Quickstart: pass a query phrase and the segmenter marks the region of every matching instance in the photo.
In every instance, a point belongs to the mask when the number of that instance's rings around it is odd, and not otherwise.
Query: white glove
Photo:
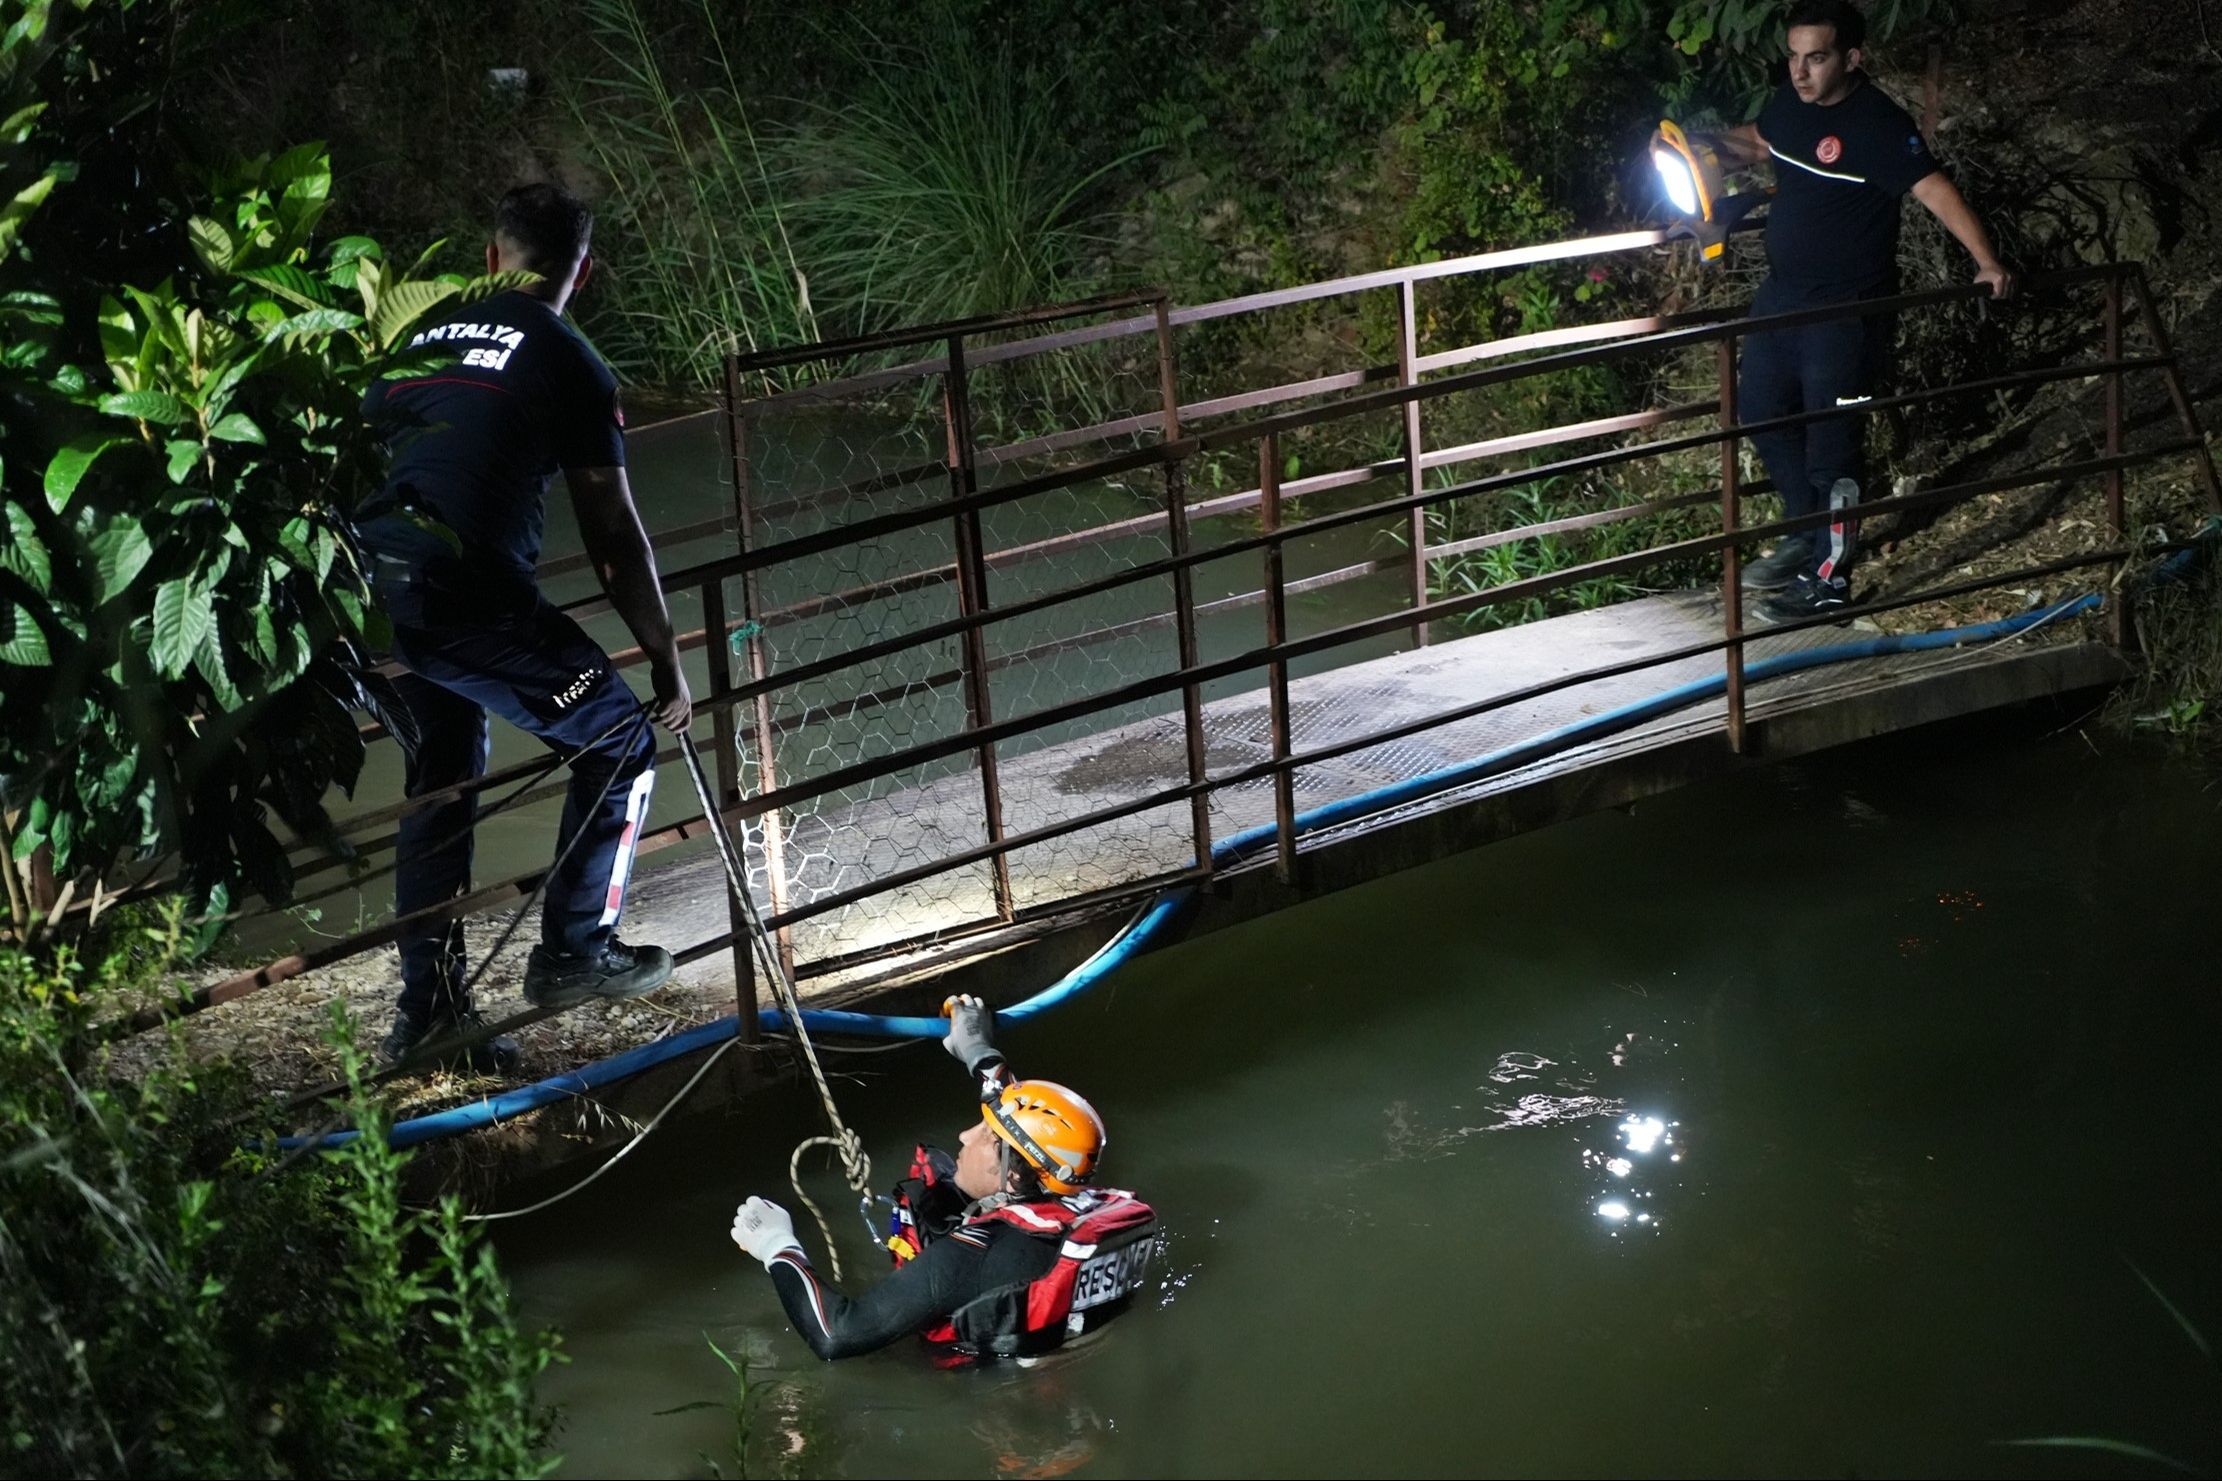
[[[768,1267],[773,1258],[787,1250],[801,1251],[801,1245],[795,1237],[792,1218],[783,1207],[764,1198],[752,1196],[737,1208],[730,1234],[736,1245],[745,1253],[761,1261]]]

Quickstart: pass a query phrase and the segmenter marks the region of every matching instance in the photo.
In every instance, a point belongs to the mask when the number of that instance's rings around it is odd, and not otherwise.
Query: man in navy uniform
[[[1893,295],[1897,290],[1896,255],[1901,199],[1909,193],[1937,217],[1973,258],[1976,280],[2006,298],[2014,285],[1978,218],[1935,160],[1914,121],[1861,72],[1865,19],[1849,0],[1798,0],[1787,13],[1788,77],[1753,121],[1716,136],[1724,157],[1732,162],[1775,161],[1776,190],[1765,227],[1769,275],[1751,306],[1755,317]],[[1753,422],[1856,403],[1874,395],[1895,328],[1889,314],[1843,319],[1752,334],[1745,340],[1737,395],[1740,421]],[[1864,473],[1862,420],[1845,415],[1752,437],[1790,518],[1827,508],[1846,514],[1860,499]],[[1757,611],[1766,620],[1785,621],[1824,613],[1847,603],[1857,521],[1839,518],[1816,530],[1793,533],[1741,572],[1745,589],[1774,593]]]
[[[486,269],[537,274],[531,285],[471,303],[412,341],[453,351],[451,361],[376,385],[363,407],[393,454],[385,488],[363,508],[360,524],[380,603],[392,622],[394,654],[408,670],[398,683],[418,730],[407,758],[406,793],[412,799],[484,776],[493,712],[571,759],[569,793],[542,902],[541,942],[531,953],[522,989],[540,1007],[645,994],[669,979],[673,960],[661,946],[629,946],[614,935],[654,777],[653,725],[684,733],[692,704],[653,558],[629,489],[616,380],[563,314],[569,298],[589,277],[591,218],[584,205],[550,185],[524,185],[502,198]],[[549,479],[563,472],[583,543],[613,607],[648,656],[653,699],[644,708],[595,642],[540,594],[535,580]],[[395,1022],[383,1045],[390,1060],[479,1023],[466,989],[463,923],[458,919],[410,929],[400,939],[403,983]],[[402,815],[397,845],[396,912],[403,916],[451,901],[470,889],[476,792],[428,803]],[[471,1047],[471,1067],[504,1074],[516,1066],[516,1044],[503,1037]]]

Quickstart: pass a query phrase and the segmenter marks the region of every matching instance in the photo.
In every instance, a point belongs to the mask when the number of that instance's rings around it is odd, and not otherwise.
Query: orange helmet
[[[1095,1108],[1069,1088],[1044,1080],[1019,1080],[1005,1087],[996,1097],[982,1104],[984,1123],[1032,1168],[1047,1191],[1062,1195],[1076,1193],[1092,1174],[1107,1137]]]

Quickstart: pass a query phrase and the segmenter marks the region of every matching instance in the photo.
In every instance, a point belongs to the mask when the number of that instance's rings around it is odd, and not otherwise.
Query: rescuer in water
[[[1138,1283],[1157,1240],[1153,1211],[1129,1192],[1089,1186],[1106,1139],[1101,1119],[1085,1099],[1052,1081],[1014,1079],[991,1041],[992,1011],[969,995],[944,1004],[953,1026],[943,1043],[980,1087],[981,1118],[963,1132],[957,1156],[921,1144],[898,1191],[887,1245],[897,1264],[893,1274],[854,1299],[820,1280],[804,1253],[786,1209],[754,1196],[739,1206],[730,1233],[737,1246],[766,1265],[791,1322],[822,1359],[869,1353],[916,1332],[958,1360],[1029,1356],[1053,1347],[1122,1304]]]

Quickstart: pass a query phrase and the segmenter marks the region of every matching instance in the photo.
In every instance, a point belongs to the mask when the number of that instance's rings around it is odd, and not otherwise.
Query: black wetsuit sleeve
[[[920,1333],[978,1296],[984,1251],[982,1243],[963,1231],[935,1241],[920,1255],[854,1299],[820,1280],[798,1249],[773,1257],[768,1268],[791,1323],[822,1359],[838,1359],[874,1351],[908,1335]]]

